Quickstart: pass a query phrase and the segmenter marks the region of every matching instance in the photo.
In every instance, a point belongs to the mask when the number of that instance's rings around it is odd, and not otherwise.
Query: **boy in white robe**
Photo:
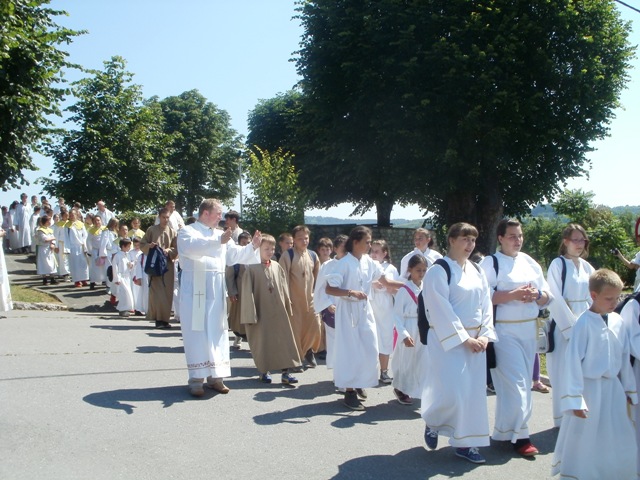
[[[564,413],[552,464],[552,475],[560,474],[561,478],[574,478],[582,480],[618,479],[625,480],[637,478],[637,446],[632,422],[628,415],[628,402],[637,406],[638,400],[635,381],[629,359],[629,337],[621,316],[613,312],[624,284],[615,272],[601,268],[591,276],[589,283],[590,294],[593,301],[591,307],[580,316],[573,328],[565,359],[565,382],[562,386],[562,406]]]
[[[111,263],[113,276],[113,293],[117,300],[117,306],[120,316],[129,317],[134,308],[133,295],[131,289],[131,281],[133,265],[128,255],[131,248],[131,240],[127,237],[119,239],[120,251],[114,255]]]
[[[139,311],[137,307],[139,302],[138,298],[140,295],[142,286],[135,281],[136,275],[138,272],[138,265],[140,262],[140,257],[143,255],[140,249],[140,237],[132,237],[132,247],[128,253],[129,259],[133,266],[131,273],[131,288],[133,299],[134,311]]]
[[[149,294],[149,280],[147,275],[144,271],[144,267],[146,262],[146,255],[141,251],[140,255],[137,257],[136,264],[134,268],[134,273],[133,282],[140,289],[137,297],[136,298],[135,311],[136,315],[140,315],[145,316],[148,308]]]

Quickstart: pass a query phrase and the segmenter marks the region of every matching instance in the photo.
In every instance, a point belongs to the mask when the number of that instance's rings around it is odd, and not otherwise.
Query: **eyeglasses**
[[[587,240],[583,238],[571,238],[570,241],[575,244],[583,244],[588,243],[588,240]]]

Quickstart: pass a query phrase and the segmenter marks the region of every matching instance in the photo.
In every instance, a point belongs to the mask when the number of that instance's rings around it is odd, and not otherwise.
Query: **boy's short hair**
[[[609,286],[622,290],[624,285],[618,274],[611,270],[603,268],[595,271],[589,278],[589,291],[591,292],[600,293],[604,287]]]
[[[238,235],[238,243],[239,243],[241,239],[246,239],[249,241],[251,241],[251,235],[247,232],[244,231]]]
[[[267,234],[262,234],[261,245],[265,243],[271,244],[271,245],[275,247],[276,246],[276,242],[275,238],[271,235]]]
[[[293,238],[292,234],[287,232],[283,232],[285,233],[281,233],[278,238],[278,242],[280,242],[288,238]]]
[[[228,219],[231,218],[236,220],[236,222],[239,222],[240,218],[240,214],[236,211],[234,210],[230,210],[224,214],[224,219]]]
[[[316,250],[322,247],[327,247],[331,249],[333,249],[333,243],[330,238],[324,237],[319,239],[316,246]]]
[[[140,243],[141,241],[140,237],[134,236],[135,237],[131,238],[132,243]]]
[[[305,225],[297,225],[299,226],[294,227],[292,231],[292,237],[296,238],[295,237],[298,232],[302,231],[308,235],[310,234],[310,232],[309,228]]]
[[[339,234],[333,241],[334,248],[336,248],[346,243],[348,239],[348,236],[344,234]]]
[[[128,238],[121,238],[119,242],[119,244],[120,248],[121,248],[127,245],[129,245],[133,242]]]

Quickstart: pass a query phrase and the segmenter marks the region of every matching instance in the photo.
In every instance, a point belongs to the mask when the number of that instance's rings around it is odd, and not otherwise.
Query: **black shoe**
[[[364,407],[358,398],[356,391],[346,391],[344,397],[344,402],[343,400],[344,405],[353,410],[359,411],[363,411]]]
[[[95,282],[91,282],[89,286],[90,291],[91,290],[95,290],[95,286],[96,286]]]
[[[326,350],[322,350],[322,351],[316,353],[316,358],[320,360],[326,360],[327,353]]]
[[[155,324],[155,328],[160,329],[170,329],[172,328],[170,323],[165,321],[156,321]]]
[[[304,358],[305,361],[309,368],[313,368],[317,367],[317,362],[314,355],[313,351],[310,349],[306,354]]]
[[[368,396],[365,390],[361,388],[356,388],[355,390],[358,397],[362,400],[366,400],[368,397]]]
[[[45,276],[43,279],[43,285],[47,285],[48,284],[48,280]]]
[[[54,285],[58,284],[58,281],[54,278],[52,277],[50,282],[53,286]]]

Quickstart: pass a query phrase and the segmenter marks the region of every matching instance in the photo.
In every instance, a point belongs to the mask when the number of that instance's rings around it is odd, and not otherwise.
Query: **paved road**
[[[232,352],[233,377],[226,383],[233,389],[229,395],[215,395],[209,390],[202,400],[188,396],[181,336],[179,330],[157,331],[144,320],[125,320],[103,304],[106,297],[103,292],[87,299],[71,296],[78,303],[71,312],[11,311],[0,316],[0,478],[8,480],[43,478],[48,480],[177,479],[195,478],[376,479],[438,479],[458,477],[481,479],[548,478],[556,432],[552,429],[550,396],[536,393],[531,437],[542,453],[534,459],[517,458],[509,446],[498,443],[482,450],[489,463],[478,467],[455,457],[443,438],[437,451],[425,452],[422,439],[424,425],[416,407],[398,405],[389,386],[370,389],[366,412],[347,411],[334,391],[329,372],[322,366],[299,375],[301,382],[297,388],[282,387],[276,374],[272,386],[258,382],[249,351]],[[24,262],[15,281],[37,283]],[[72,287],[45,287],[64,296],[78,293]],[[489,410],[493,413],[495,397],[489,396]],[[19,257],[11,257],[10,265],[18,263]]]

